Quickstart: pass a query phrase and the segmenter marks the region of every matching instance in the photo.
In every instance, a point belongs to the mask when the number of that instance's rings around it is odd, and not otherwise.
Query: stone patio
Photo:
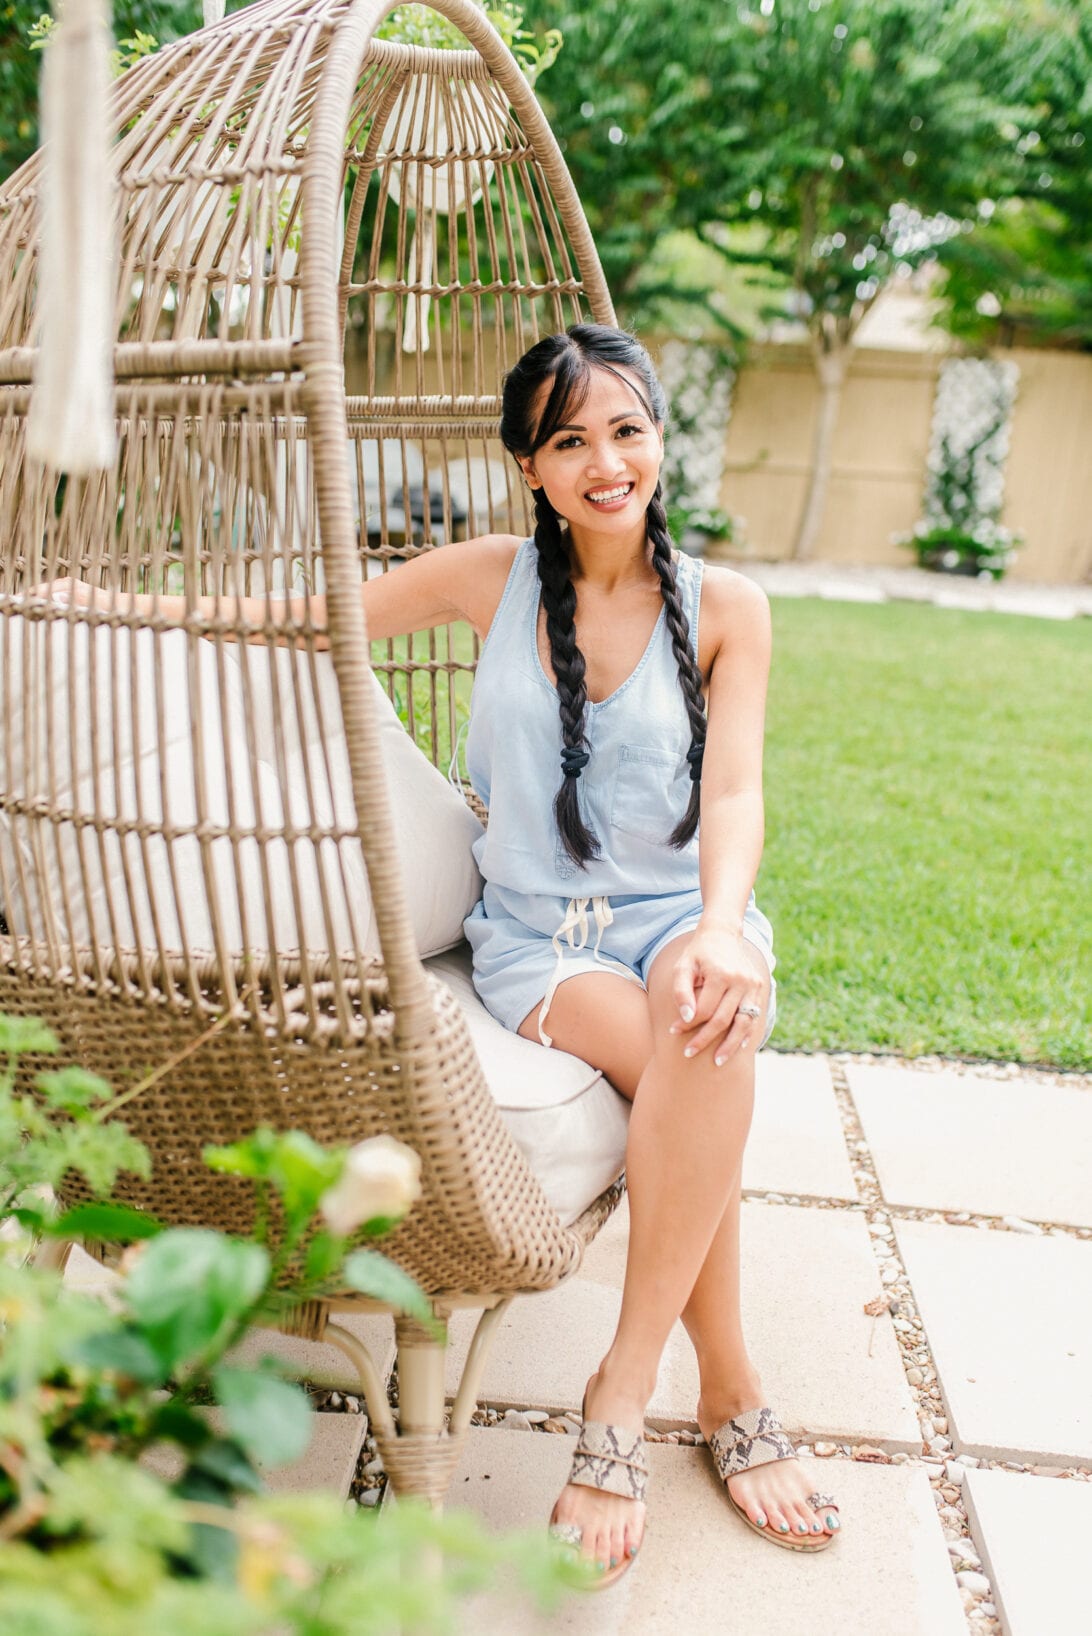
[[[1092,1082],[1031,1071],[763,1052],[758,1060],[756,1117],[744,1171],[744,1306],[749,1338],[772,1401],[816,1468],[817,1485],[839,1496],[844,1531],[829,1551],[813,1558],[776,1550],[744,1528],[720,1492],[693,1418],[697,1379],[689,1343],[679,1326],[669,1341],[648,1418],[651,1483],[647,1539],[636,1567],[606,1594],[568,1599],[549,1620],[496,1595],[465,1607],[460,1631],[518,1636],[701,1636],[722,1631],[744,1636],[1057,1636],[1089,1626],[1081,1549],[1092,1525],[1092,1184]],[[624,1204],[588,1251],[579,1273],[557,1291],[515,1301],[502,1324],[483,1380],[482,1401],[448,1500],[502,1530],[543,1526],[567,1472],[584,1382],[611,1334],[625,1270],[627,1218]],[[340,1354],[266,1333],[248,1338],[247,1353],[277,1352],[308,1377],[336,1387],[307,1459],[274,1479],[281,1486],[321,1486],[356,1492],[365,1505],[381,1498],[383,1475]],[[382,1368],[391,1367],[389,1321],[357,1321]],[[454,1321],[447,1390],[453,1391],[475,1314]],[[101,1288],[103,1271],[75,1253],[68,1269],[71,1282]]]

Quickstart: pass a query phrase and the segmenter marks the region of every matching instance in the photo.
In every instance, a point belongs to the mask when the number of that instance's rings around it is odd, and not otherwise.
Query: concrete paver
[[[752,1127],[744,1153],[743,1187],[751,1191],[769,1191],[807,1197],[856,1200],[857,1193],[846,1149],[827,1057],[762,1051],[756,1059],[756,1095]]]
[[[317,1413],[312,1416],[312,1434],[308,1448],[300,1459],[286,1466],[268,1467],[259,1459],[256,1466],[272,1493],[298,1493],[322,1490],[347,1498],[369,1422],[364,1415]],[[172,1445],[154,1445],[143,1457],[141,1463],[166,1481],[173,1481],[183,1470],[182,1453]],[[219,1419],[219,1410],[207,1411],[215,1424]]]
[[[979,609],[1061,619],[1092,614],[1092,586],[1023,580],[1014,575],[1003,581],[949,575],[910,565],[894,565],[750,560],[728,556],[717,559],[729,561],[736,570],[758,581],[770,595],[866,601],[899,600],[928,601],[940,606]]]
[[[896,1223],[896,1235],[933,1353],[956,1450],[999,1459],[1062,1465],[1092,1458],[1092,1401],[1088,1388],[1092,1347],[1092,1308],[1084,1295],[1092,1286],[1092,1243],[1065,1237],[1029,1237],[1009,1232],[906,1221]]]
[[[259,1469],[274,1493],[298,1493],[322,1489],[347,1498],[356,1469],[368,1422],[364,1415],[323,1413],[313,1415],[312,1441],[301,1459],[289,1465],[267,1471],[259,1462]]]
[[[925,1071],[907,1066],[877,1066],[849,1063],[845,1071],[876,1166],[884,1197],[892,1203],[1092,1227],[1092,1095],[1086,1090],[1020,1080],[1004,1081],[980,1075]]]
[[[798,1208],[750,1202],[743,1205],[744,1328],[769,1399],[788,1430],[836,1440],[847,1436],[896,1448],[921,1449],[918,1423],[889,1317],[874,1319],[863,1314],[862,1306],[879,1292],[880,1282],[863,1217],[858,1212]],[[627,1216],[620,1210],[590,1249],[580,1273],[557,1290],[517,1299],[503,1320],[485,1371],[480,1398],[489,1404],[578,1410],[587,1378],[608,1346],[616,1323],[626,1256]],[[648,1413],[651,1424],[663,1427],[693,1425],[699,1380],[692,1345],[679,1323],[668,1340]],[[477,1314],[459,1313],[452,1320],[446,1389],[453,1395]]]
[[[1092,1531],[1092,1484],[991,1470],[970,1470],[963,1485],[970,1518],[1006,1636],[1058,1636],[1087,1629],[1090,1621],[1086,1551]]]
[[[746,1632],[748,1636],[948,1636],[965,1636],[966,1626],[925,1472],[904,1467],[873,1467],[847,1461],[813,1461],[818,1485],[838,1497],[844,1530],[829,1549],[812,1557],[780,1549],[751,1534],[729,1506],[705,1450],[647,1444],[651,1475],[646,1536],[634,1568],[609,1592],[571,1595],[550,1617],[538,1616],[527,1602],[500,1602],[495,1594],[466,1605],[459,1628],[462,1633],[504,1630],[507,1636],[680,1636],[684,1633]],[[449,1507],[471,1509],[498,1531],[543,1528],[568,1472],[573,1443],[567,1438],[527,1432],[472,1431],[450,1490]]]
[[[362,1382],[346,1355],[331,1344],[314,1342],[284,1335],[272,1329],[252,1329],[230,1356],[230,1361],[253,1366],[264,1356],[271,1355],[279,1359],[291,1375],[319,1386],[340,1390],[362,1397]],[[383,1381],[388,1379],[395,1357],[394,1325],[391,1318],[384,1315],[355,1315],[338,1314],[335,1321],[367,1346]]]

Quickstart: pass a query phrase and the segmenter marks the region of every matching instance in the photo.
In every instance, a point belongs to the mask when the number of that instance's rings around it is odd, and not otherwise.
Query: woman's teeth
[[[634,484],[628,483],[608,490],[591,492],[585,497],[593,503],[600,504],[612,503],[628,495]]]

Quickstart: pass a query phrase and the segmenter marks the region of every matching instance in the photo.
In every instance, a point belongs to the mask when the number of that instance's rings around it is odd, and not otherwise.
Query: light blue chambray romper
[[[483,648],[474,683],[466,746],[469,781],[490,812],[488,826],[473,848],[485,884],[483,897],[464,924],[472,948],[475,986],[488,1010],[513,1032],[538,1004],[540,1038],[551,1044],[543,1026],[556,987],[570,975],[608,969],[644,985],[656,956],[670,940],[695,928],[701,913],[697,836],[683,850],[672,849],[668,839],[688,805],[690,730],[663,608],[637,669],[611,696],[586,708],[590,760],[577,783],[582,813],[601,844],[601,855],[582,870],[568,857],[556,827],[552,806],[560,780],[562,740],[557,694],[538,657],[537,632],[540,589],[534,541],[526,539],[519,548]],[[678,585],[696,656],[702,564],[680,553],[677,562]],[[772,927],[750,893],[742,935],[759,949],[773,972]],[[775,1021],[776,991],[774,983],[760,1046],[766,1043]]]

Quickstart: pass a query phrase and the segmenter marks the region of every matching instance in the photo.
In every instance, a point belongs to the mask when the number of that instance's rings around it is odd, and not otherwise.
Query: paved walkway
[[[693,1418],[697,1384],[692,1354],[681,1328],[669,1340],[649,1414],[651,1485],[647,1538],[635,1569],[606,1594],[569,1600],[551,1620],[487,1600],[466,1611],[461,1631],[515,1636],[713,1636],[1059,1636],[1089,1628],[1085,1560],[1092,1507],[1092,1079],[987,1065],[973,1067],[764,1052],[758,1057],[756,1117],[744,1164],[745,1325],[772,1402],[816,1469],[816,1484],[840,1497],[844,1531],[830,1550],[813,1558],[778,1550],[746,1530],[721,1494]],[[613,1331],[625,1265],[627,1220],[623,1207],[589,1250],[579,1274],[558,1290],[513,1303],[486,1369],[481,1408],[449,1497],[501,1529],[543,1526],[567,1471],[583,1385]],[[275,1486],[327,1485],[374,1504],[384,1481],[356,1396],[328,1398],[312,1454]],[[312,1378],[337,1383],[346,1365],[332,1349],[278,1339],[275,1346]],[[389,1321],[353,1320],[387,1370],[392,1357]],[[450,1391],[475,1314],[455,1323]],[[73,1256],[71,1279],[102,1281],[94,1264]],[[271,1349],[269,1336],[247,1341],[255,1356]]]
[[[1009,578],[999,581],[957,576],[928,571],[917,567],[858,566],[818,562],[764,561],[724,558],[732,567],[761,583],[770,595],[875,602],[904,600],[932,602],[936,606],[970,610],[989,610],[1057,620],[1092,615],[1092,584],[1070,585],[1035,582]]]

